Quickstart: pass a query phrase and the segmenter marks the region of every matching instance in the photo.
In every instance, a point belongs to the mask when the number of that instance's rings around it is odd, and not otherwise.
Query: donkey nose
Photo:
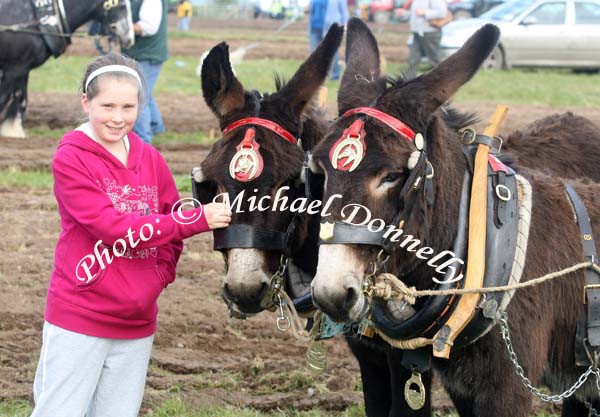
[[[350,321],[351,312],[360,300],[360,289],[357,283],[353,283],[357,279],[353,275],[349,275],[342,278],[345,282],[335,285],[329,280],[319,281],[317,276],[313,282],[312,288],[313,294],[313,301],[316,307],[336,321]]]
[[[343,302],[343,306],[344,310],[349,310],[355,305],[358,300],[359,296],[359,291],[357,286],[355,285],[351,285],[346,288],[346,294],[345,298]]]
[[[237,305],[240,310],[246,313],[255,313],[259,312],[264,308],[263,303],[263,299],[266,297],[269,290],[269,283],[264,281],[242,283],[238,281],[239,282],[225,282],[223,286],[223,296]]]

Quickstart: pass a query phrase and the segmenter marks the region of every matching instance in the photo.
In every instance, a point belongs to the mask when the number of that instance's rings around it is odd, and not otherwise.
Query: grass
[[[27,401],[19,400],[11,400],[7,401],[0,401],[0,417],[27,417],[31,415],[32,409],[31,405]]]
[[[11,168],[9,169],[0,170],[0,187],[10,188],[11,189],[44,189],[48,190],[52,188],[53,182],[52,174],[48,171],[23,171]]]
[[[22,170],[14,168],[0,169],[0,188],[16,189],[51,190],[53,183],[52,173],[49,171],[38,171]],[[180,193],[191,193],[191,182],[188,174],[179,174],[174,176],[177,187]]]
[[[173,395],[161,403],[151,407],[151,411],[143,415],[143,417],[212,417],[216,416],[223,417],[365,417],[364,411],[362,406],[352,406],[342,412],[327,412],[316,409],[308,411],[281,410],[268,413],[246,408],[239,408],[228,406],[198,406],[194,407],[187,403],[177,394],[171,394]],[[0,417],[25,417],[31,415],[32,407],[27,401],[0,401]],[[435,411],[434,417],[457,417],[457,414],[453,412],[445,412]],[[558,414],[549,414],[544,412],[540,412],[534,417],[558,417]]]
[[[455,102],[489,102],[513,104],[530,104],[557,107],[600,107],[600,79],[597,75],[577,74],[567,70],[527,69],[517,69],[509,71],[480,71],[455,97]],[[72,93],[78,91],[81,74],[91,57],[65,56],[58,60],[51,60],[31,73],[29,91],[36,92]],[[295,73],[301,62],[297,60],[285,59],[261,59],[257,60],[246,60],[236,67],[237,75],[246,88],[266,92],[274,91],[273,75],[275,71],[287,80]],[[191,57],[173,57],[165,63],[155,89],[155,95],[166,94],[180,94],[197,96],[201,100],[200,81],[194,73],[199,59]],[[329,89],[329,100],[334,100],[339,86],[337,82],[328,81],[326,85]],[[399,73],[404,66],[391,62],[388,66],[388,74]],[[63,79],[59,84],[55,81],[59,79]]]
[[[208,406],[192,407],[184,402],[180,397],[171,397],[165,401],[151,412],[146,414],[145,417],[212,417],[216,416],[223,417],[364,417],[364,413],[361,407],[356,406],[349,408],[345,411],[340,413],[329,413],[318,409],[306,411],[281,410],[270,413],[266,413],[251,409],[243,408],[216,406]]]

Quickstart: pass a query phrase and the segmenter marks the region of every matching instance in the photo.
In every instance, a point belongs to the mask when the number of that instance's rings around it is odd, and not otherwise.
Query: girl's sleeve
[[[159,191],[159,212],[165,214],[171,213],[175,204],[179,201],[180,197],[172,174],[169,169],[167,164],[163,157],[159,153]],[[174,240],[159,248],[158,265],[164,280],[165,287],[176,279],[176,266],[183,248],[183,242],[180,240]]]
[[[112,246],[117,239],[123,239],[129,247],[148,248],[164,245],[173,241],[179,241],[196,234],[210,230],[201,206],[192,210],[164,214],[152,214],[141,216],[137,214],[121,213],[115,209],[111,201],[99,184],[92,178],[83,161],[69,149],[62,148],[58,150],[54,157],[52,167],[54,179],[54,191],[62,215],[68,216],[80,225],[95,239],[108,246]]]

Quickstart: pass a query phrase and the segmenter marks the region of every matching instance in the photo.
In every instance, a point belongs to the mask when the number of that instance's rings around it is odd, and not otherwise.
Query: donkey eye
[[[385,184],[386,183],[391,183],[397,181],[403,174],[400,172],[394,172],[387,174],[381,181],[381,185]]]

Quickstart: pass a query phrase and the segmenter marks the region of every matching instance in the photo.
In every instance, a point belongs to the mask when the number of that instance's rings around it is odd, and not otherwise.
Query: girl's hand
[[[205,215],[208,224],[211,229],[223,228],[228,226],[231,221],[232,212],[225,203],[211,203],[209,204],[203,205],[203,208]]]

